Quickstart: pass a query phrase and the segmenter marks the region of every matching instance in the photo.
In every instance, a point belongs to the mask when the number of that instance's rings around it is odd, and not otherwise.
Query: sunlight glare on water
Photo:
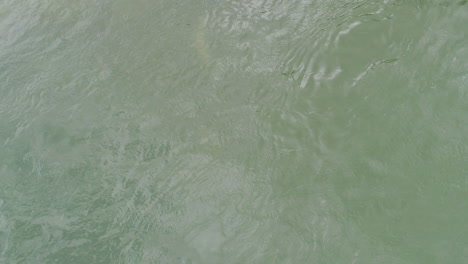
[[[159,263],[164,264],[295,263],[468,264],[468,1],[428,0],[197,0],[76,0],[1,0],[0,5],[0,263]]]

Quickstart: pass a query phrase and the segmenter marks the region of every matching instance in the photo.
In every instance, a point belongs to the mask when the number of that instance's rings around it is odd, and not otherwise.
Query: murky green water
[[[467,1],[431,0],[286,0],[101,0],[0,0],[0,263],[183,263],[187,264],[272,263],[464,264],[468,262],[468,9]]]

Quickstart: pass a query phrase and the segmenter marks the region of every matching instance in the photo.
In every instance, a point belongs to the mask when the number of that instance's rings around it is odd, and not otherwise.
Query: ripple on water
[[[0,187],[0,262],[11,263],[154,263],[414,263],[459,262],[464,256],[465,202],[467,161],[465,103],[467,68],[464,28],[467,16],[463,1],[311,1],[307,0],[203,1],[40,1],[1,1],[0,22]]]

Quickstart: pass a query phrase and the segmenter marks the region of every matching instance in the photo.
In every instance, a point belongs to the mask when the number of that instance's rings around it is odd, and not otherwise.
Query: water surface
[[[0,5],[0,263],[190,263],[194,264],[243,263],[367,263],[394,264],[468,263],[468,6],[465,1],[421,0],[240,0],[236,1],[208,0],[101,0],[1,0]]]

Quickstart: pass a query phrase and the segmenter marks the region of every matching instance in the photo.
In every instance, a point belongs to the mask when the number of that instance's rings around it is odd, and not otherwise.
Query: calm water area
[[[9,264],[321,264],[468,264],[468,2],[457,0],[0,0],[0,264]]]

